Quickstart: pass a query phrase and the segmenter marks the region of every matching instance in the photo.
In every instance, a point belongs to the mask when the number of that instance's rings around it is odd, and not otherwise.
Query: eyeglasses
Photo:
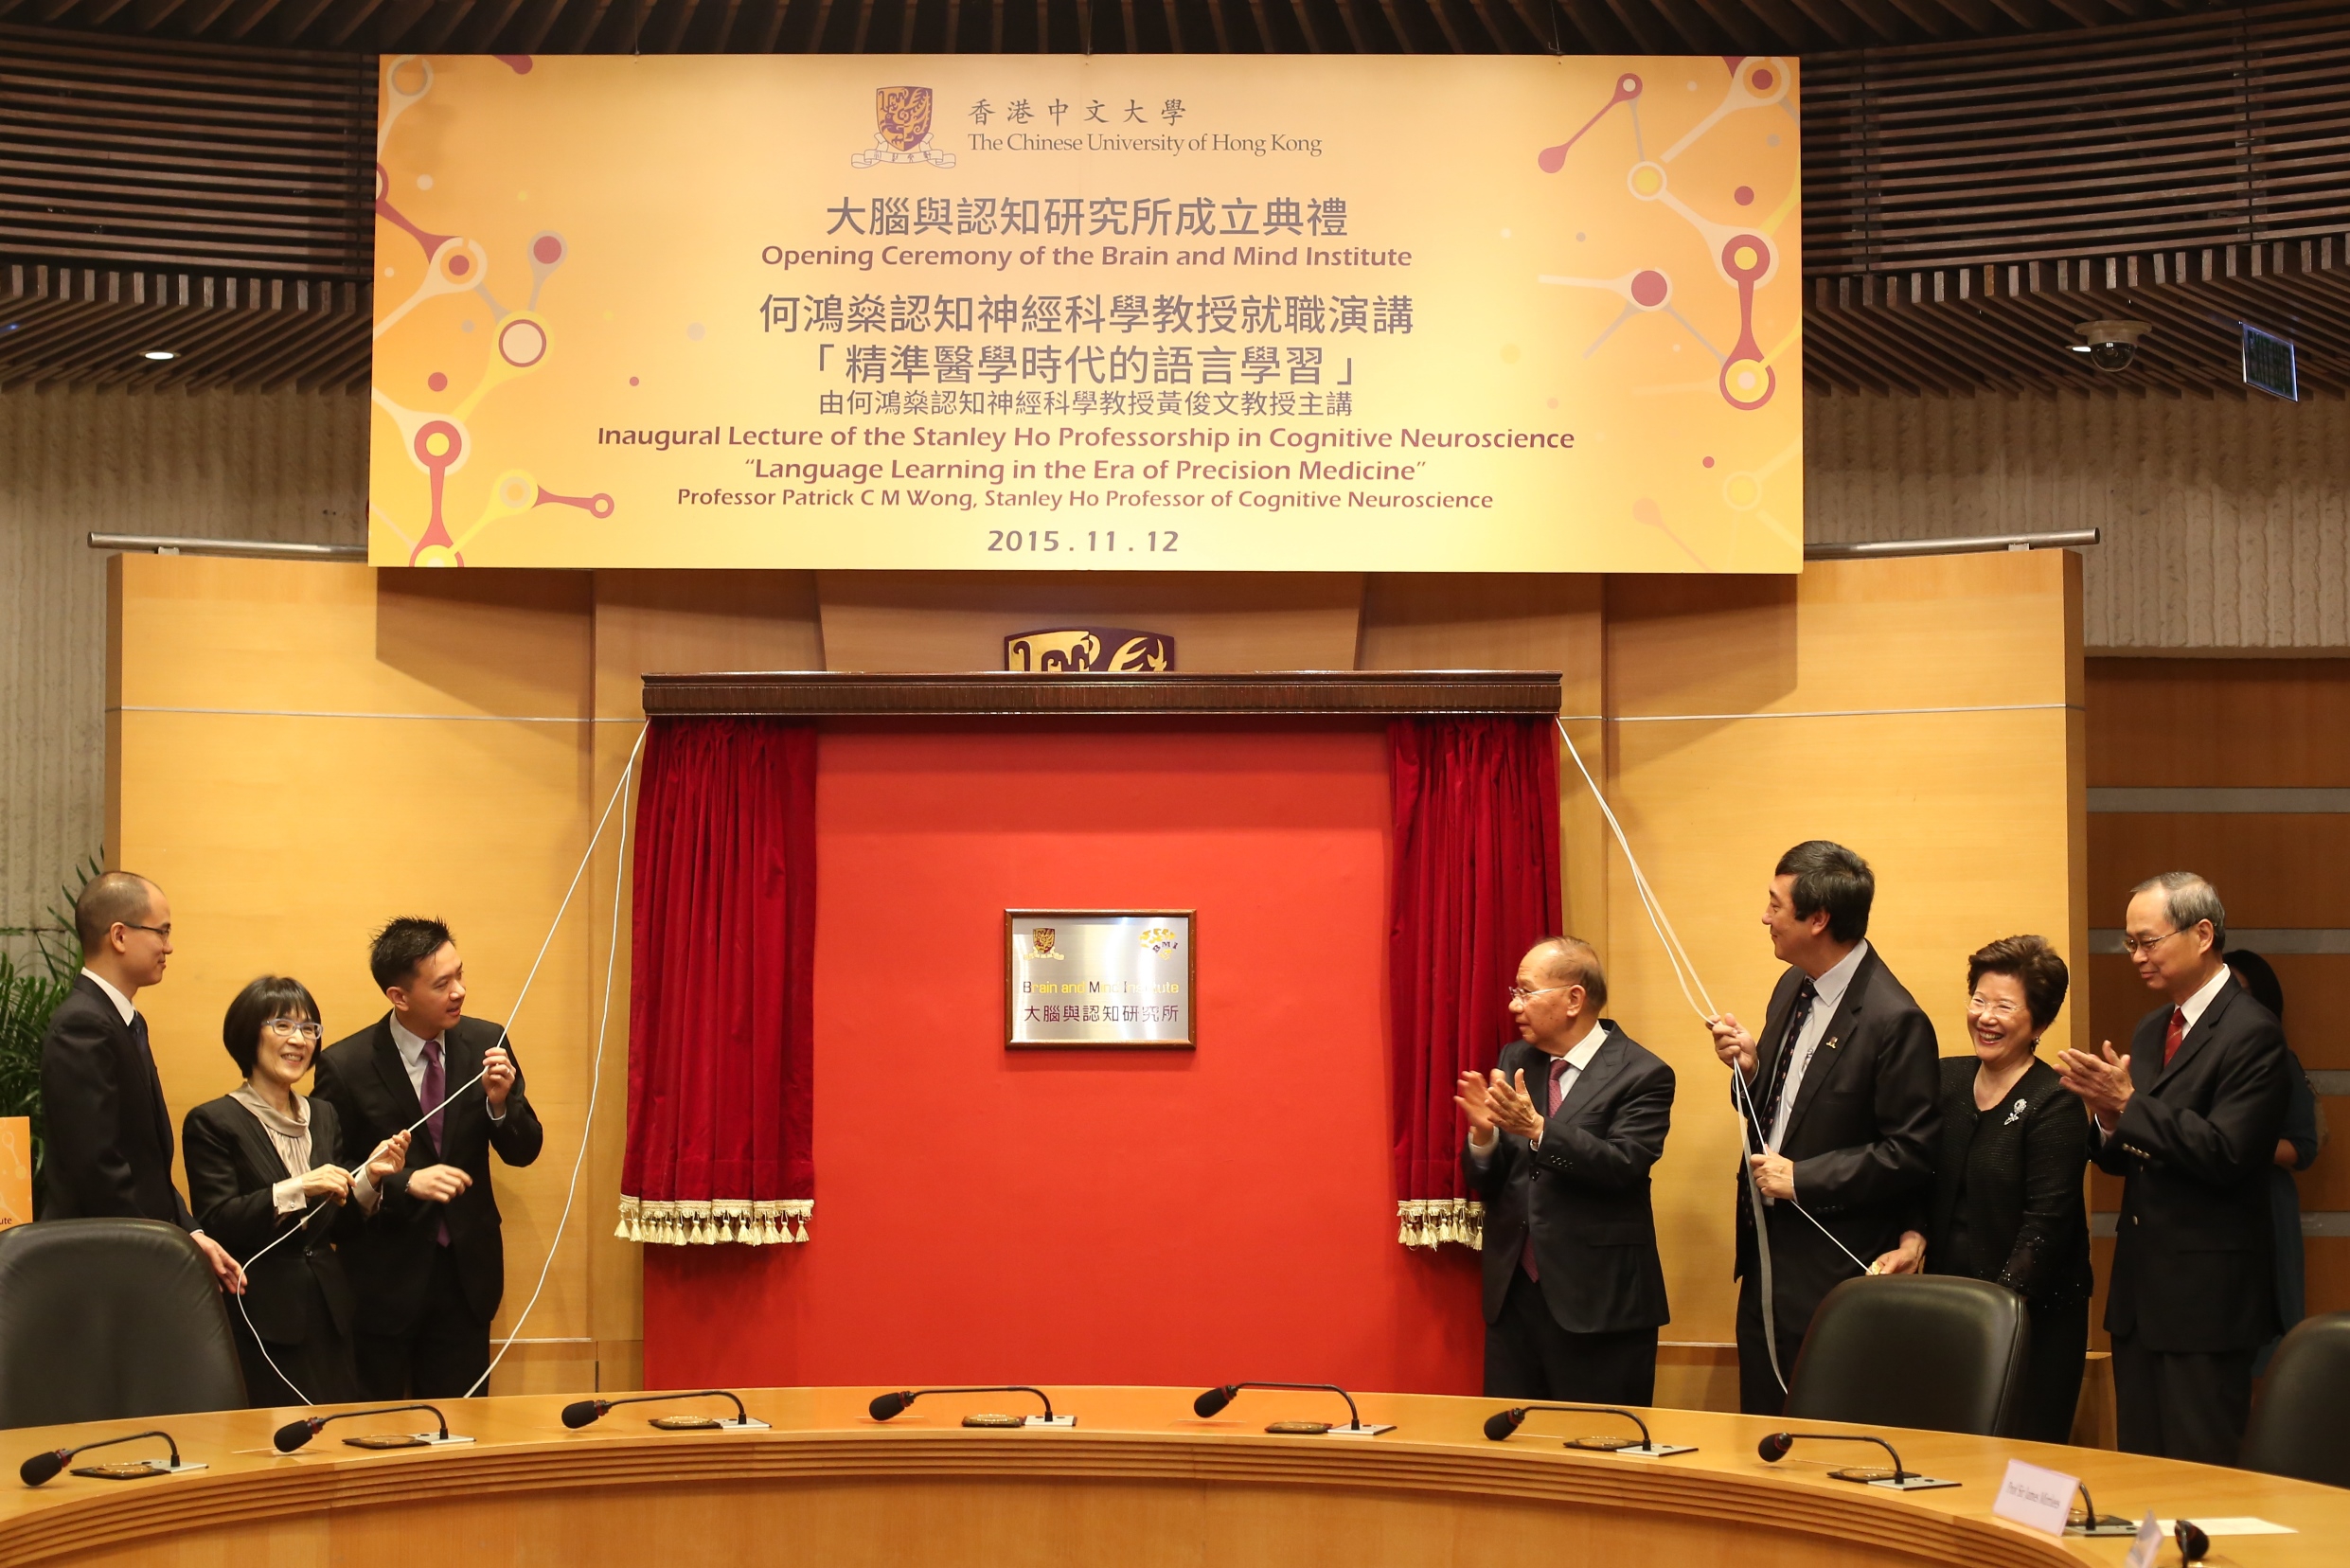
[[[121,922],[126,929],[149,932],[159,935],[167,942],[170,941],[172,926],[169,923],[158,926],[144,925],[133,922]]]
[[[2134,956],[2143,951],[2149,950],[2158,943],[2180,934],[2185,928],[2174,928],[2170,931],[2144,938],[2125,935],[2122,940],[2122,945],[2126,953]]]
[[[317,1022],[280,1018],[268,1020],[263,1026],[266,1031],[281,1041],[298,1036],[313,1045],[322,1039],[322,1026]]]
[[[1521,1001],[1529,1000],[1533,997],[1546,992],[1572,989],[1568,986],[1558,986],[1529,989],[1512,985],[1507,989],[1505,1001]]]

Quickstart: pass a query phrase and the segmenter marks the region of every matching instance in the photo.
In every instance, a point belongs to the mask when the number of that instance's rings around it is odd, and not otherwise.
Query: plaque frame
[[[1001,949],[1004,967],[1004,1037],[1007,1050],[1124,1050],[1197,1049],[1200,1027],[1197,982],[1199,918],[1197,908],[1006,908]],[[1178,918],[1187,921],[1188,937],[1184,957],[1184,979],[1187,1027],[1184,1038],[1043,1041],[1018,1039],[1015,1025],[1017,999],[1012,940],[1018,924],[1048,918],[1056,921]]]

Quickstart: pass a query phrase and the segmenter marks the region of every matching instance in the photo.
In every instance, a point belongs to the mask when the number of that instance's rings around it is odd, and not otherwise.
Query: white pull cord
[[[1684,999],[1709,1029],[1719,1015],[1641,867],[1612,808],[1580,756],[1563,721],[1554,720],[1558,732],[1625,857],[1642,905],[1658,935]],[[1744,1174],[1755,1229],[1759,1269],[1759,1297],[1763,1313],[1766,1347],[1774,1378],[1785,1394],[1789,1384],[1778,1353],[1773,1300],[1772,1263],[1763,1196],[1754,1178],[1752,1164],[1756,1142],[1767,1137],[1742,1070],[1731,1067],[1735,1096],[1738,1103]],[[1826,1226],[1791,1197],[1782,1201],[1820,1230],[1864,1275],[1876,1273],[1874,1267],[1859,1258]]]
[[[539,1280],[539,1288],[515,1322],[514,1330],[503,1343],[497,1358],[467,1392],[467,1398],[481,1387],[520,1331],[520,1326],[539,1297],[569,1216],[580,1167],[592,1126],[609,1012],[611,982],[617,948],[616,925],[619,890],[625,879],[628,823],[624,816],[621,836],[621,858],[615,869],[613,936],[610,946],[602,1017],[600,1021],[588,1111],[588,1122],[582,1132],[580,1155],[576,1160],[563,1210]],[[503,1048],[514,1017],[522,1011],[544,956],[612,817],[629,789],[646,735],[642,727],[621,777],[599,821],[522,988],[492,1048]],[[242,1292],[236,1296],[241,1316],[265,1362],[304,1405],[313,1402],[275,1362],[251,1320]],[[329,1209],[324,1202],[312,1204],[295,1222],[240,1263],[246,1270],[280,1244],[301,1232],[312,1218]],[[428,1122],[434,1114],[442,1112],[460,1094],[479,1083],[488,1072],[486,1063],[482,1071],[445,1096],[441,1106],[421,1116],[403,1131],[411,1134]],[[345,1171],[345,1175],[357,1181],[368,1162],[365,1159]]]

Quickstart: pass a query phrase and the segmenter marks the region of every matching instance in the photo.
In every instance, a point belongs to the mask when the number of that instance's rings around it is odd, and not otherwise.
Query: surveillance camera
[[[2074,347],[2074,351],[2087,354],[2093,367],[2102,372],[2118,372],[2128,368],[2134,362],[2137,350],[2137,340],[2152,330],[2148,323],[2131,320],[2097,320],[2078,323],[2075,330],[2086,341]]]

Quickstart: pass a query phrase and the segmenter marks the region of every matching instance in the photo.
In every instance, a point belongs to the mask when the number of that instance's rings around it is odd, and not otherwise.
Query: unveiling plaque
[[[1010,1046],[1193,1046],[1193,911],[1006,910],[1006,1037]]]

